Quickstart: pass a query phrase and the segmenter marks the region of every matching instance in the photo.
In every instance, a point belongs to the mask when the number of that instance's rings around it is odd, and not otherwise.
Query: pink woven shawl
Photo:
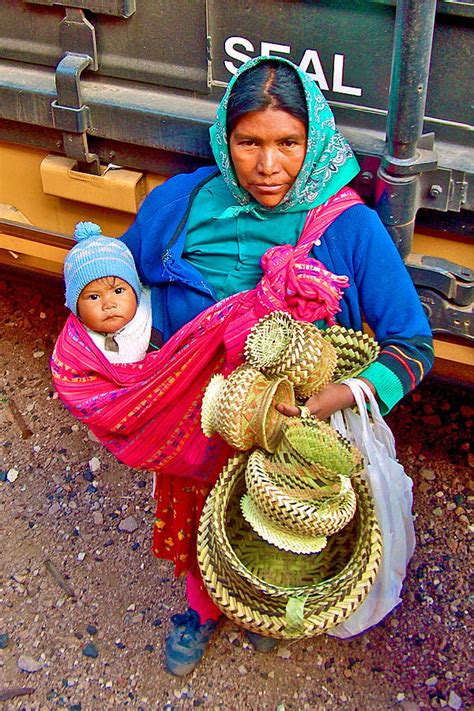
[[[275,310],[286,311],[299,320],[310,322],[324,318],[331,324],[338,311],[342,290],[348,286],[348,277],[334,275],[308,253],[334,219],[347,208],[362,201],[352,189],[345,188],[321,206],[309,212],[300,240],[294,248],[288,245],[273,247],[264,254],[261,261],[263,276],[255,289],[231,296],[208,308],[183,327],[158,351],[148,354],[142,362],[131,364],[111,364],[95,345],[79,320],[71,313],[56,343],[51,360],[53,382],[60,398],[73,415],[86,424],[105,446],[121,461],[131,467],[188,477],[202,481],[213,481],[233,450],[217,435],[208,440],[200,429],[200,412],[203,393],[212,375],[217,372],[227,373],[242,362],[245,340],[252,326],[263,316]]]

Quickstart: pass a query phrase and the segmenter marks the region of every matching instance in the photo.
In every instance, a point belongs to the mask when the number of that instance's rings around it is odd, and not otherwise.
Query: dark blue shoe
[[[194,610],[188,609],[185,613],[173,615],[171,619],[174,627],[165,640],[165,667],[172,674],[179,677],[187,675],[193,671],[200,661],[207,647],[209,641],[217,627],[217,622],[210,620],[201,625],[199,616]]]
[[[252,645],[256,651],[263,653],[267,653],[271,651],[276,647],[278,643],[277,639],[271,637],[260,635],[256,633],[249,630],[245,630],[245,635],[247,639]]]

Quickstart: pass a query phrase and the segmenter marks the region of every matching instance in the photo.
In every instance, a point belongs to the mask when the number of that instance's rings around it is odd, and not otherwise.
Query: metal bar
[[[404,160],[416,158],[417,143],[422,134],[427,91],[436,8],[436,0],[398,0],[395,22],[395,32],[387,130],[388,152],[391,157]]]
[[[58,233],[47,231],[31,226],[22,225],[18,223],[6,220],[0,220],[0,232],[10,236],[26,240],[32,240],[37,243],[52,246],[63,249],[69,250],[75,243],[75,239]]]
[[[378,172],[378,182],[376,188],[376,209],[404,259],[411,251],[416,213],[421,202],[419,174],[423,171],[436,169],[437,161],[434,152],[427,147],[430,138],[432,147],[435,136],[425,137],[423,149],[419,145],[422,133],[437,0],[399,0],[397,4],[391,78],[386,144],[383,160]]]

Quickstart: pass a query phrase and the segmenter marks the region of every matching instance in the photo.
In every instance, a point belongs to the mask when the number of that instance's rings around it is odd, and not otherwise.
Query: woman
[[[246,333],[260,315],[283,308],[301,320],[316,322],[322,329],[336,320],[343,326],[362,329],[362,313],[382,348],[379,358],[361,374],[386,413],[421,380],[433,363],[431,332],[411,280],[391,240],[377,216],[347,185],[358,172],[358,165],[347,142],[336,129],[331,111],[315,83],[286,59],[260,57],[247,62],[231,80],[211,129],[211,144],[218,168],[201,168],[196,173],[173,177],[148,195],[134,223],[122,238],[133,254],[141,280],[151,287],[153,326],[160,334],[160,350],[149,355],[138,371],[112,369],[97,356],[78,323],[70,320],[71,339],[78,349],[73,370],[68,349],[57,345],[52,364],[55,384],[63,400],[123,462],[155,471],[156,518],[153,547],[156,556],[173,560],[177,574],[187,572],[188,612],[173,617],[174,628],[166,641],[166,667],[174,674],[185,675],[197,665],[221,615],[205,592],[196,566],[195,541],[199,517],[206,497],[231,450],[217,437],[206,441],[199,429],[199,409],[203,390],[213,372],[238,365]],[[305,403],[311,413],[320,419],[353,404],[352,392],[344,384],[330,384]],[[268,640],[251,634],[251,641],[262,651],[269,647]],[[280,405],[283,414],[299,415],[298,409]]]
[[[348,284],[339,282],[341,298],[336,321],[347,327],[362,328],[362,312],[381,346],[381,356],[361,375],[378,398],[384,414],[429,371],[433,359],[431,333],[412,283],[391,240],[377,216],[345,188],[358,172],[358,165],[347,142],[336,129],[330,109],[314,82],[287,60],[260,57],[247,62],[234,76],[218,109],[216,123],[211,129],[211,144],[219,171],[206,167],[190,175],[177,176],[153,191],[144,203],[135,222],[122,238],[134,254],[142,281],[152,287],[154,325],[166,342],[178,329],[203,310],[236,293],[254,289],[262,276],[261,257],[273,246],[298,244],[308,218],[313,215],[321,236],[313,241],[312,255],[333,275],[348,276]],[[209,488],[186,478],[159,475],[155,493],[158,503],[153,549],[157,556],[170,558],[190,569],[187,578],[188,613],[173,617],[175,626],[166,643],[166,666],[176,675],[190,672],[200,660],[219,614],[204,591],[189,553],[180,553],[180,538],[186,536],[193,546],[198,517]],[[326,418],[339,409],[353,405],[353,395],[344,384],[329,384],[305,404],[317,418]],[[296,416],[299,409],[281,405],[282,413]],[[327,314],[317,322],[323,328],[335,314]]]

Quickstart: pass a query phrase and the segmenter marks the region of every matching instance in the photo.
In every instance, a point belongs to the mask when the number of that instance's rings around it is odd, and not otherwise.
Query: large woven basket
[[[353,483],[357,500],[357,511],[355,517],[342,531],[328,538],[327,546],[318,554],[303,556],[279,550],[261,539],[242,517],[239,504],[241,496],[245,493],[245,472],[248,455],[241,454],[230,459],[204,506],[198,533],[198,558],[201,574],[210,596],[222,612],[242,626],[257,633],[278,638],[297,639],[322,633],[337,625],[351,615],[364,600],[372,586],[379,567],[382,546],[380,532],[375,516],[372,501],[365,484],[358,475],[354,476]]]
[[[287,419],[275,407],[278,402],[294,406],[295,398],[292,384],[284,377],[269,380],[262,373],[248,365],[244,365],[235,369],[226,380],[222,375],[214,375],[204,393],[201,414],[201,422],[204,433],[209,437],[217,432],[234,448],[240,451],[245,451],[256,445],[273,452],[280,439],[283,425]]]
[[[252,329],[246,339],[245,352],[246,361],[269,377],[286,377],[294,384],[297,397],[305,399],[318,392],[331,380],[336,367],[336,351],[328,340],[324,339],[321,331],[311,323],[297,321],[286,312],[276,311],[262,318]]]

